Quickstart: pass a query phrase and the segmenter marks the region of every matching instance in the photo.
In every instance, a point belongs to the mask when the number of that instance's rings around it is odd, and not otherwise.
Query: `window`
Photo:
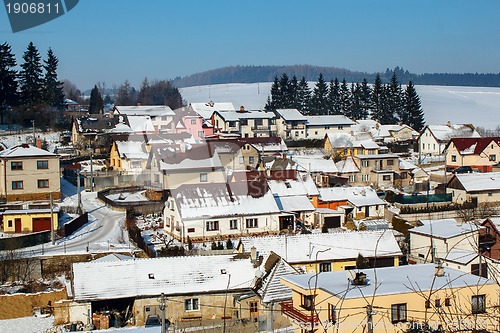
[[[38,183],[38,188],[49,188],[49,180],[47,179],[40,179],[36,182]]]
[[[12,189],[14,190],[19,189],[23,189],[23,181],[12,181]]]
[[[253,164],[254,162],[254,156],[249,156],[249,164]]]
[[[391,176],[389,175],[383,175],[383,181],[390,181],[391,180]]]
[[[192,233],[195,232],[195,228],[188,228],[187,231],[188,233]]]
[[[391,305],[391,319],[393,323],[404,322],[407,320],[407,304],[405,303],[403,304],[395,304]]]
[[[331,270],[331,263],[327,262],[329,263],[321,263],[319,264],[319,268],[320,272],[330,272]]]
[[[247,218],[246,221],[246,228],[257,228],[258,226],[258,222],[257,218]]]
[[[435,299],[435,307],[437,308],[441,307],[441,304],[440,299]]]
[[[249,302],[249,308],[251,317],[254,314],[258,313],[258,302],[256,301],[252,301],[254,302]]]
[[[451,306],[451,300],[448,296],[446,299],[445,297],[445,306]]]
[[[391,160],[387,160],[387,165],[394,165],[394,160],[390,159]]]
[[[200,173],[200,182],[206,182],[208,181],[207,174],[208,173]]]
[[[237,219],[232,219],[228,222],[230,222],[230,228],[231,230],[235,230],[238,229],[238,223]]]
[[[11,170],[22,170],[23,168],[23,162],[11,162]]]
[[[332,323],[336,323],[336,309],[335,305],[329,304],[328,305],[328,320]]]
[[[8,227],[11,228],[12,228],[12,220],[8,220]]]
[[[342,130],[343,128],[342,124],[341,126],[340,124],[338,127],[338,130]]]
[[[491,230],[490,227],[487,226],[486,229],[486,234],[490,234]]]
[[[451,155],[451,160],[452,162],[456,162],[457,160],[456,155]]]
[[[43,160],[41,161],[37,161],[37,169],[48,169],[48,162],[47,160]]]
[[[496,161],[496,156],[497,155],[493,154],[489,156],[489,160],[492,161]]]
[[[202,131],[198,131],[198,137],[203,138],[204,136],[204,132]]]
[[[431,304],[430,300],[425,300],[425,308],[427,309],[431,308]]]
[[[369,160],[362,160],[362,167],[369,167],[370,165]]]
[[[471,305],[472,310],[472,314],[476,314],[483,313],[486,311],[485,302],[485,295],[475,295],[477,296],[472,296],[472,307]]]
[[[199,299],[195,298],[191,299],[185,299],[184,303],[185,307],[185,311],[195,311],[199,310]]]
[[[349,175],[349,182],[356,182],[356,175]]]
[[[242,156],[239,157],[239,162],[240,164],[244,164],[244,157]]]
[[[307,310],[312,310],[314,305],[314,296],[312,295],[302,295],[301,303],[301,307]]]
[[[214,231],[219,230],[219,221],[206,221],[206,231]]]
[[[192,125],[196,125],[197,121],[196,119],[191,119],[191,123]]]
[[[362,174],[362,182],[370,181],[370,174]]]

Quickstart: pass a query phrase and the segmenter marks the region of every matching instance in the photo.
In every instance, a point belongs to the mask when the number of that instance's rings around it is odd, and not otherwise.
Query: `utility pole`
[[[161,333],[165,333],[165,318],[166,302],[166,298],[164,293],[161,293],[161,295],[159,299],[158,300],[160,303],[159,308],[162,312],[161,321]]]
[[[32,120],[33,130],[33,146],[36,146],[36,141],[35,126],[35,120]]]
[[[367,305],[366,307],[367,321],[367,333],[373,333],[373,316],[374,312],[372,311],[372,307],[371,305]]]
[[[91,192],[95,191],[94,190],[94,186],[93,171],[93,148],[91,145],[90,164],[90,174],[91,188]]]
[[[52,192],[50,192],[50,214],[51,232],[51,241],[52,245],[55,245],[54,225],[53,212],[53,199]]]
[[[77,207],[77,214],[81,215],[82,213],[81,195],[80,180],[80,169],[78,169],[77,172],[77,196],[78,200]],[[79,168],[80,168],[79,164],[78,167]]]

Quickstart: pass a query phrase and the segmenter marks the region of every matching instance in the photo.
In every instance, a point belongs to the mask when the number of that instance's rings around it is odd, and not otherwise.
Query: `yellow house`
[[[282,277],[282,283],[292,289],[292,302],[281,302],[282,313],[290,319],[297,332],[308,332],[312,329],[324,332],[407,332],[409,328],[425,328],[424,323],[433,328],[442,327],[446,332],[455,330],[459,331],[497,331],[497,319],[493,314],[494,308],[498,306],[498,287],[495,281],[490,280],[449,268],[437,267],[433,264],[426,264],[342,272],[327,272],[315,274],[293,275]]]
[[[0,154],[0,173],[1,177],[0,186],[0,196],[10,201],[49,200],[51,192],[53,200],[59,200],[61,197],[60,184],[60,169],[59,156],[55,154],[39,148],[24,144],[1,151]]]
[[[335,132],[325,134],[324,147],[324,154],[342,158],[346,156],[369,155],[375,155],[379,153],[380,146],[372,140],[370,136],[362,137],[355,137],[347,133],[333,133]]]
[[[51,213],[50,209],[30,209],[28,210],[7,210],[2,213],[3,231],[7,233],[35,232],[51,230]],[[53,227],[56,231],[58,227],[58,209],[53,209]]]
[[[461,166],[469,166],[474,169],[477,169],[481,172],[491,172],[494,165],[496,165],[500,159],[500,137],[488,137],[484,138],[452,138],[445,148],[446,158],[446,167],[448,168],[455,169]]]
[[[110,151],[110,166],[115,170],[134,173],[140,173],[145,169],[149,156],[144,142],[138,141],[114,141]]]

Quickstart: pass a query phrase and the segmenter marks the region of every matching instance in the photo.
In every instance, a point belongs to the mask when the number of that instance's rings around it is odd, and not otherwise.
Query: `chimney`
[[[36,142],[36,147],[40,149],[41,149],[42,145],[42,141],[40,137],[37,137]]]
[[[257,250],[255,246],[252,246],[250,250],[250,255],[251,261],[252,263],[256,263],[257,261]]]
[[[244,105],[240,106],[240,112],[244,112],[245,111],[245,107],[243,106]]]
[[[451,127],[451,121],[448,120],[447,125],[449,127]]]
[[[444,269],[441,262],[439,262],[435,268],[435,276],[438,277],[443,277],[444,275]]]

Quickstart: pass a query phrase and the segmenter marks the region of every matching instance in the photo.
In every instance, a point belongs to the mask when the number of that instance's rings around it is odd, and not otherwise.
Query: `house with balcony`
[[[480,330],[486,327],[495,327],[497,319],[493,314],[498,303],[497,291],[498,287],[495,281],[446,267],[425,264],[382,268],[332,272],[311,273],[299,275],[290,275],[282,277],[282,283],[287,287],[292,289],[292,301],[281,303],[282,313],[290,319],[295,330],[320,330],[324,332],[347,332],[360,333],[369,331],[378,332],[401,332],[410,327],[424,331],[430,326],[435,327],[449,327],[450,323],[468,323],[468,331]]]
[[[171,128],[171,123],[175,115],[173,111],[169,106],[161,105],[137,105],[133,106],[115,106],[112,112],[113,116],[121,115],[132,116],[148,116],[151,120],[154,127],[154,131],[158,133],[167,131]]]
[[[493,166],[498,164],[500,156],[500,137],[486,137],[484,138],[452,138],[445,147],[445,153],[446,169],[455,169],[462,166],[469,166],[473,169],[482,172],[492,172]]]
[[[174,110],[175,115],[172,121],[171,126],[168,131],[175,133],[190,133],[196,142],[200,142],[207,136],[213,135],[213,126],[208,126],[202,116],[201,116],[188,107],[183,107],[178,109]]]
[[[353,158],[356,163],[360,168],[360,179],[357,179],[359,185],[373,185],[377,188],[389,188],[394,186],[395,180],[399,178],[399,157],[394,154],[379,154],[375,155],[354,155]]]
[[[448,142],[453,138],[480,138],[480,134],[475,129],[473,125],[469,124],[457,124],[453,125],[449,121],[447,125],[427,125],[420,133],[417,139],[420,154],[425,155],[442,155]]]
[[[307,120],[306,116],[305,116],[296,109],[278,109],[275,111],[276,119],[276,125],[277,135],[286,140],[292,140],[307,139],[307,133],[306,128]]]
[[[204,137],[210,136],[214,134],[214,125],[212,122],[212,116],[215,111],[222,112],[232,112],[236,110],[236,109],[232,103],[227,102],[218,103],[211,101],[207,103],[190,103],[188,107],[188,112],[193,112],[197,114],[202,117],[203,123]]]
[[[0,171],[3,176],[0,182],[0,197],[7,202],[20,201],[49,201],[52,194],[52,200],[59,200],[61,197],[60,176],[60,157],[55,154],[39,148],[27,144],[23,144],[6,149],[0,152]]]
[[[247,111],[243,107],[238,111],[232,111],[221,112],[215,111],[212,116],[212,123],[216,132],[228,134],[239,134],[242,138],[265,137],[275,136],[276,134],[275,113],[256,110]]]
[[[319,115],[317,116],[306,116],[307,121],[306,126],[306,133],[307,139],[324,139],[327,133],[331,132],[336,133],[349,133],[351,130],[351,126],[355,125],[355,122],[345,116],[341,115]]]

